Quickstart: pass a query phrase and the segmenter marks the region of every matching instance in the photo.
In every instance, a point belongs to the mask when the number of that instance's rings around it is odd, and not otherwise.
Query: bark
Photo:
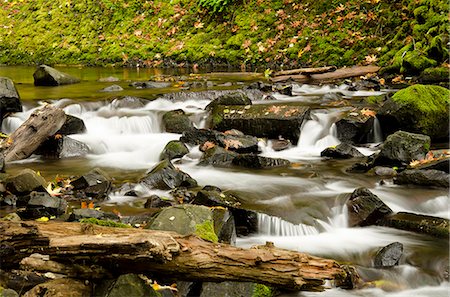
[[[72,277],[85,278],[89,275],[91,279],[102,278],[110,274],[139,273],[153,273],[157,276],[180,280],[223,281],[247,281],[265,284],[290,290],[315,290],[320,289],[325,280],[333,280],[337,286],[348,286],[348,278],[352,276],[347,268],[340,265],[333,260],[325,259],[297,252],[275,248],[269,244],[249,249],[243,249],[220,243],[211,243],[194,236],[184,236],[171,232],[151,230],[103,227],[87,224],[51,222],[44,223],[32,222],[0,222],[0,240],[1,252],[0,263],[4,269],[17,267],[19,262],[26,270],[45,271],[67,274]],[[37,252],[45,256],[29,256]]]
[[[334,66],[325,66],[327,67],[309,68],[304,68],[288,70],[276,72],[274,75],[275,77],[280,76],[299,74],[307,75],[318,74],[319,74],[336,71],[334,70],[338,69]]]
[[[9,137],[6,142],[2,146],[4,149],[5,161],[9,162],[17,160],[21,160],[29,157],[48,137],[53,135],[61,128],[65,121],[66,116],[63,110],[49,105],[47,105],[42,108],[33,112],[29,118],[14,132]]]
[[[291,75],[287,75],[277,76],[271,79],[272,82],[283,82],[291,80],[301,83],[327,82],[335,81],[335,80],[359,76],[377,72],[381,68],[377,66],[354,66],[356,67],[336,69],[336,71],[318,74],[302,75],[304,74]]]

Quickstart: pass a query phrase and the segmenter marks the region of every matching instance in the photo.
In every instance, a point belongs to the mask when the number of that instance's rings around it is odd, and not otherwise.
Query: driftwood
[[[4,149],[5,161],[7,162],[24,159],[30,156],[48,137],[53,135],[61,128],[65,121],[66,116],[63,110],[49,105],[47,105],[42,108],[35,111],[31,115],[16,131],[12,133],[6,141],[1,145]]]
[[[303,68],[288,70],[280,71],[275,73],[274,76],[281,76],[299,74],[307,75],[318,74],[319,74],[336,71],[334,70],[338,69],[334,66],[325,66],[327,67],[309,68]]]
[[[375,73],[379,71],[380,67],[376,66],[354,66],[356,67],[345,68],[341,68],[334,71],[325,73],[317,74],[303,75],[305,74],[289,75],[284,75],[271,78],[271,82],[283,82],[291,80],[302,83],[327,82],[346,78],[355,77],[368,74],[369,73]]]
[[[325,259],[297,252],[279,249],[269,245],[248,249],[243,249],[220,243],[211,243],[194,236],[184,236],[171,232],[137,229],[102,227],[88,224],[53,222],[42,223],[34,222],[0,222],[0,263],[3,269],[17,268],[21,262],[22,269],[65,274],[72,277],[98,279],[124,273],[151,273],[157,276],[180,280],[223,281],[250,281],[293,290],[315,290],[320,289],[325,280],[333,280],[336,286],[348,286],[348,277],[352,277],[346,268],[333,260]]]

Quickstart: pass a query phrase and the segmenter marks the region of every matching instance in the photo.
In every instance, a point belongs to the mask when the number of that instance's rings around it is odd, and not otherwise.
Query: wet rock
[[[348,90],[351,91],[359,91],[363,90],[376,91],[380,91],[381,87],[381,85],[378,79],[374,78],[367,78],[369,79],[364,79],[353,81],[351,83]]]
[[[53,159],[57,159],[77,157],[85,156],[89,151],[89,147],[85,144],[79,141],[66,136],[60,137],[51,137],[41,144],[40,147],[33,153],[35,154],[44,156],[46,158]]]
[[[10,192],[17,195],[24,195],[28,194],[33,191],[41,192],[45,192],[46,184],[47,184],[44,178],[31,169],[25,169],[15,175],[8,177],[5,183],[6,189]]]
[[[160,197],[156,195],[151,195],[146,201],[144,205],[144,208],[159,208],[172,206],[172,202],[168,200],[164,200]]]
[[[186,173],[174,167],[170,161],[166,159],[160,162],[147,173],[146,176],[141,179],[139,183],[143,184],[148,187],[160,189],[164,190],[173,189],[177,187],[186,187],[188,188],[197,186],[197,182],[193,179]]]
[[[122,297],[126,296],[133,297],[157,297],[159,296],[153,288],[152,286],[147,284],[142,278],[135,274],[126,274],[119,276],[115,281],[106,280],[101,284],[95,288],[94,296],[111,297]]]
[[[68,278],[62,278],[60,279],[55,279],[38,285],[33,288],[25,293],[22,297],[81,297],[90,296],[91,292],[91,286],[87,285],[82,281]]]
[[[34,79],[34,86],[54,86],[72,84],[81,82],[79,81],[81,80],[77,78],[65,73],[59,71],[53,68],[46,65],[40,65],[34,73],[33,75]]]
[[[238,156],[238,154],[234,152],[226,150],[225,149],[217,145],[213,147],[206,150],[202,156],[198,164],[198,165],[203,166],[211,166],[209,165],[220,167],[231,167],[232,165],[233,159]]]
[[[25,292],[30,290],[37,285],[44,283],[51,280],[42,273],[38,273],[30,271],[12,269],[8,271],[0,270],[1,281],[2,285],[0,286],[5,286],[19,292]],[[2,254],[1,250],[0,254]]]
[[[82,208],[84,209],[73,209],[68,219],[68,221],[79,221],[83,219],[94,218],[100,220],[108,220],[119,221],[120,219],[116,214],[99,210],[86,208]]]
[[[384,134],[388,135],[398,130],[402,130],[414,133],[424,134],[430,136],[433,142],[448,142],[449,136],[449,103],[450,93],[448,89],[439,86],[415,84],[397,92],[383,104],[377,115],[380,121],[380,124]]]
[[[149,100],[141,98],[130,96],[122,96],[124,97],[119,97],[112,100],[111,105],[112,107],[116,109],[123,108],[129,108],[136,109],[144,107],[149,101]]]
[[[255,169],[260,169],[278,167],[286,167],[290,165],[290,162],[287,160],[279,158],[275,158],[265,157],[253,154],[243,154],[235,157],[232,161],[232,165],[243,167]]]
[[[102,92],[117,92],[125,90],[120,86],[118,85],[113,85],[106,87],[99,91]]]
[[[270,84],[265,83],[260,81],[256,82],[254,82],[247,86],[246,89],[254,89],[259,90],[263,92],[272,92],[273,90],[273,86]]]
[[[177,133],[181,134],[186,131],[188,131],[194,128],[193,124],[189,118],[185,113],[183,110],[179,109],[177,110],[169,111],[164,114],[162,119],[164,127],[165,127],[165,131],[171,133]]]
[[[373,168],[373,173],[378,176],[389,177],[393,177],[397,175],[397,171],[395,169],[388,167],[377,166]]]
[[[59,134],[62,135],[81,134],[86,132],[86,128],[85,124],[83,120],[77,117],[70,115],[66,115],[66,119],[63,125],[55,134],[55,135]]]
[[[234,130],[230,130],[231,132],[227,131],[224,133],[217,133],[216,138],[219,145],[227,150],[234,151],[238,153],[257,153],[259,150],[258,144],[258,140],[255,136],[244,135],[238,131]]]
[[[5,173],[5,161],[3,153],[0,153],[0,173]],[[0,124],[1,126],[1,122]]]
[[[234,218],[236,230],[237,235],[242,236],[246,236],[253,233],[257,232],[258,224],[258,222],[257,213],[253,211],[243,209],[239,209],[235,208],[237,209],[231,209]]]
[[[105,199],[108,195],[112,188],[112,180],[107,173],[97,167],[77,179],[71,182],[74,191],[81,191],[91,198],[96,199]]]
[[[114,192],[118,192],[120,196],[121,195],[126,196],[138,197],[139,196],[137,191],[135,190],[136,186],[136,184],[127,182],[127,183],[122,184],[121,186],[113,190]]]
[[[415,169],[413,170],[407,170],[403,171],[399,174],[397,176],[394,180],[394,184],[409,184],[421,186],[427,186],[438,187],[449,188],[449,181],[450,175],[442,171],[436,170],[419,170]]]
[[[217,136],[218,132],[213,130],[207,129],[195,129],[195,128],[183,132],[183,134],[180,138],[180,142],[181,141],[188,144],[195,145],[199,145],[204,143],[208,141],[215,143],[217,143]]]
[[[221,105],[249,105],[253,104],[249,97],[245,94],[241,92],[237,91],[225,94],[219,96],[210,102],[205,108],[205,110],[211,110],[215,108],[216,106]]]
[[[448,157],[447,157],[440,159],[431,161],[424,164],[421,164],[413,168],[416,168],[414,169],[427,170],[438,170],[447,173],[449,173],[450,162],[450,158]]]
[[[175,201],[178,201],[179,204],[190,203],[196,196],[198,191],[196,189],[176,188],[170,191],[170,195],[174,198]]]
[[[7,192],[1,192],[0,195],[0,206],[16,206],[18,198],[16,195],[11,194]],[[23,205],[27,203],[25,202],[23,203],[18,203]]]
[[[167,88],[171,86],[172,84],[169,82],[163,82],[149,81],[146,81],[142,82],[134,82],[129,85],[138,89],[150,89]]]
[[[198,191],[197,196],[193,199],[192,204],[204,205],[212,207],[213,206],[218,206],[236,208],[240,208],[241,204],[238,198],[228,193],[223,193],[220,189],[215,187],[211,188],[210,186],[205,186],[202,190]]]
[[[11,289],[1,288],[0,286],[0,293],[2,297],[19,297],[19,294],[15,291]]]
[[[399,242],[394,242],[380,249],[375,256],[374,261],[374,266],[377,268],[387,268],[395,266],[397,266],[403,254],[403,244]]]
[[[261,104],[256,105],[249,105],[243,106],[239,105],[229,106],[225,106],[219,105],[214,108],[210,116],[211,125],[214,130],[223,131],[234,129],[241,131],[245,134],[260,137],[265,137],[271,139],[279,139],[280,136],[291,141],[296,144],[298,140],[300,132],[300,127],[304,119],[309,115],[309,108],[301,105]]]
[[[400,212],[398,213],[389,215],[380,220],[377,225],[389,227],[428,235],[439,238],[448,239],[449,237],[449,220],[447,219],[436,217],[404,212]]]
[[[362,113],[362,109],[357,109],[359,110],[349,112],[341,119],[335,123],[337,132],[337,137],[341,142],[346,143],[367,143],[374,142],[373,136],[374,123],[375,119],[372,116]]]
[[[289,148],[290,146],[291,148],[291,144],[290,140],[278,139],[280,140],[271,140],[271,148],[275,151],[281,151]]]
[[[364,157],[365,156],[356,149],[356,148],[351,145],[347,143],[342,143],[334,147],[329,147],[320,153],[322,157],[327,157],[341,159]]]
[[[223,282],[219,283],[205,282],[202,285],[200,297],[207,297],[211,296],[220,297],[232,297],[251,296],[255,296],[254,293],[256,285],[255,283],[245,282]]]
[[[381,220],[387,215],[391,214],[392,210],[381,200],[377,196],[372,193],[366,188],[358,188],[351,194],[346,204],[348,209],[349,223],[350,226],[365,226],[377,224]]]
[[[346,169],[346,172],[353,173],[365,173],[372,169],[374,166],[374,156],[372,155],[368,157],[367,158],[364,162],[358,162],[354,164],[350,167]]]
[[[116,77],[112,76],[107,77],[98,79],[98,82],[116,82],[120,81],[120,79]]]
[[[3,118],[7,113],[12,112],[22,112],[22,106],[19,95],[16,89],[12,80],[6,77],[0,77],[0,125]]]
[[[160,160],[162,160],[166,159],[171,160],[175,158],[181,158],[185,155],[189,153],[189,149],[188,148],[183,142],[175,140],[168,142],[164,148],[160,156]]]
[[[283,95],[289,96],[293,96],[292,92],[293,88],[292,85],[284,86],[286,85],[277,85],[276,87],[276,91]]]
[[[246,89],[242,90],[211,90],[195,92],[176,92],[164,94],[161,98],[176,102],[184,102],[190,100],[209,100],[211,101],[220,96],[231,93],[240,92],[245,94],[249,99],[253,101],[257,100],[261,100],[264,94],[260,91],[255,89]]]
[[[57,197],[51,196],[46,192],[34,192],[34,191],[29,194],[30,198],[26,207],[23,211],[18,212],[19,216],[23,219],[36,219],[42,217],[60,216],[60,215],[64,214],[67,207],[67,203],[64,199]]]
[[[408,165],[413,160],[423,160],[430,147],[430,138],[426,135],[416,134],[402,131],[398,131],[393,134],[389,135],[381,148],[380,152],[376,157],[374,161],[374,165],[403,166]]]

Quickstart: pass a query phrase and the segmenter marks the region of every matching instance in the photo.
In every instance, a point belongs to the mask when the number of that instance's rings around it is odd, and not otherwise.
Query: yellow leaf
[[[47,217],[42,217],[37,219],[34,221],[41,222],[45,222],[49,221],[49,218]]]

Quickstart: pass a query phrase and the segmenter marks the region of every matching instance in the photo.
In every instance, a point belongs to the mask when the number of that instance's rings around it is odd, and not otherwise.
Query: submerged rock
[[[171,133],[178,133],[180,134],[186,131],[188,131],[194,128],[193,124],[189,118],[188,115],[186,115],[184,111],[180,109],[176,110],[175,110],[167,112],[163,115],[162,122],[163,120],[163,126],[165,127],[165,131]]]
[[[436,170],[420,170],[414,169],[416,170],[407,170],[403,171],[399,174],[397,176],[394,180],[394,184],[411,184],[421,186],[429,186],[449,188],[449,181],[450,175],[442,171]]]
[[[357,157],[363,157],[365,156],[356,149],[356,148],[351,145],[347,143],[342,143],[334,147],[329,147],[322,151],[321,154],[322,157],[327,157],[341,159],[345,159]]]
[[[197,182],[186,173],[174,167],[172,163],[169,160],[165,159],[153,167],[140,181],[144,185],[151,188],[155,188],[164,190],[173,189],[177,187],[186,187],[188,188],[197,186]]]
[[[120,79],[116,77],[112,76],[107,77],[98,79],[98,82],[116,82],[120,81]]]
[[[430,136],[433,141],[439,141],[448,142],[449,136],[449,120],[450,90],[439,86],[417,84],[397,92],[382,106],[377,115],[380,121],[381,128],[386,135],[390,134],[397,130],[402,130],[414,133],[424,134]]]
[[[39,148],[33,154],[41,155],[47,158],[54,159],[77,157],[85,156],[89,151],[89,147],[85,144],[79,141],[66,136],[60,137],[51,137],[41,144]]]
[[[117,92],[125,90],[120,86],[118,85],[113,85],[106,87],[99,91],[102,92]]]
[[[160,156],[160,160],[162,160],[166,159],[171,160],[177,158],[181,158],[185,155],[189,153],[189,149],[187,147],[183,142],[175,140],[168,142],[164,148]]]
[[[392,210],[380,199],[366,188],[358,188],[351,194],[346,204],[348,209],[349,223],[350,226],[362,226],[375,225],[387,215],[391,214]]]
[[[97,167],[86,174],[71,182],[71,184],[73,187],[74,191],[82,191],[85,195],[94,199],[103,199],[107,197],[112,188],[112,180],[107,173]]]
[[[377,268],[387,268],[395,266],[397,266],[403,254],[403,244],[399,242],[394,242],[380,249],[375,256],[374,261],[374,266]]]
[[[33,75],[34,79],[34,86],[54,86],[72,84],[81,82],[79,81],[81,80],[77,78],[65,73],[59,71],[53,68],[46,65],[40,65],[34,73]]]
[[[81,134],[86,132],[86,128],[85,124],[83,120],[77,117],[70,115],[66,115],[66,119],[63,125],[55,134],[55,135],[59,134],[62,135]]]

